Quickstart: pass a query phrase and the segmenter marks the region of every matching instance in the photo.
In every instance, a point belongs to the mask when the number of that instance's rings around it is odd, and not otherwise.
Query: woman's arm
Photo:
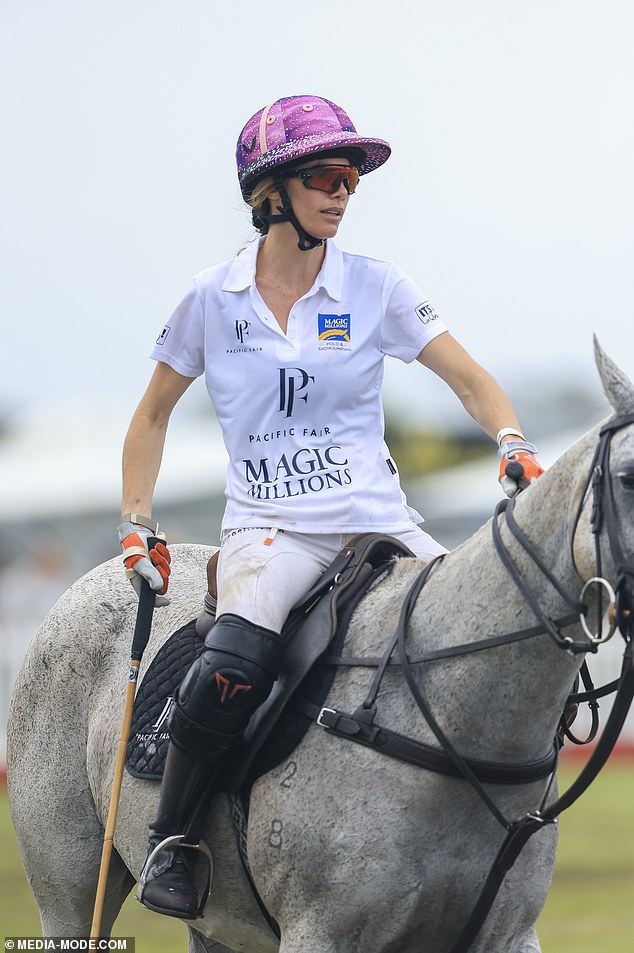
[[[501,429],[518,428],[512,432],[517,435],[522,435],[520,424],[510,401],[492,376],[480,366],[456,340],[446,331],[432,340],[417,357],[418,361],[431,370],[447,383],[461,401],[466,410],[480,425],[493,440]],[[507,434],[501,441],[512,439],[512,434]]]
[[[467,411],[494,440],[498,440],[500,447],[499,481],[507,496],[513,496],[543,473],[543,469],[535,457],[535,447],[525,441],[518,419],[508,398],[491,375],[483,369],[449,333],[445,332],[433,339],[418,356],[417,360],[435,373],[449,385],[459,398]]]
[[[136,513],[147,517],[151,516],[153,495],[160,468],[168,423],[174,407],[195,378],[188,378],[179,374],[166,364],[158,361],[147,389],[132,418],[124,444],[123,463],[122,513]]]

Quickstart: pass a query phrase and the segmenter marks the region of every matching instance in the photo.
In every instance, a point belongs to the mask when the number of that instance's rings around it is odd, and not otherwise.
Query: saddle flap
[[[412,552],[395,538],[379,534],[368,533],[357,536],[349,541],[315,585],[291,611],[282,633],[284,640],[284,658],[280,673],[271,693],[266,701],[254,714],[244,735],[236,757],[228,767],[223,777],[223,789],[230,791],[240,790],[250,772],[258,753],[270,735],[286,705],[315,663],[328,649],[337,633],[342,609],[363,592],[376,572],[389,564],[396,557],[413,556]]]

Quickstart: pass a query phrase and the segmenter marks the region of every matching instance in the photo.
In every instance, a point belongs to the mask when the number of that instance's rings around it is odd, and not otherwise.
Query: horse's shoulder
[[[398,618],[404,598],[417,577],[424,569],[426,561],[421,558],[397,558],[387,572],[378,578],[365,593],[356,607],[352,616],[345,649],[351,654],[373,654],[382,652],[385,647],[387,635],[393,630],[395,622]]]

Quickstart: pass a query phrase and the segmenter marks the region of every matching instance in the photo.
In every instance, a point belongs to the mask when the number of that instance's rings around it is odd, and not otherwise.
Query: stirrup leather
[[[203,918],[203,911],[209,896],[213,877],[214,865],[213,856],[209,848],[204,841],[194,844],[186,842],[186,835],[181,834],[167,836],[154,847],[147,857],[140,874],[136,895],[136,899],[142,902],[150,870],[156,858],[161,851],[170,847],[177,846],[181,849],[196,851],[205,857],[207,873],[206,882],[199,901],[197,914],[198,918]]]

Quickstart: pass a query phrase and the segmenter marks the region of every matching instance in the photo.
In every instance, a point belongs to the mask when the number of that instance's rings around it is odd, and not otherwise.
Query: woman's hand
[[[500,459],[499,482],[506,495],[511,498],[538,478],[544,471],[535,456],[536,448],[532,444],[522,440],[505,442],[501,446],[499,452]]]
[[[145,579],[156,594],[155,607],[169,604],[170,600],[164,597],[168,588],[171,558],[166,542],[156,541],[155,531],[144,525],[130,521],[123,521],[118,528],[118,535],[123,548],[123,558],[126,575],[136,592],[140,596],[141,579]],[[148,544],[150,539],[154,541],[153,545]]]

